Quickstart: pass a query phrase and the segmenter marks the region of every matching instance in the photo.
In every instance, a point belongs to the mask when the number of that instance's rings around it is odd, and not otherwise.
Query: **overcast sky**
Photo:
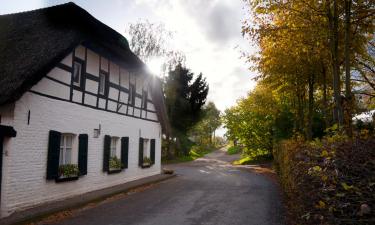
[[[164,23],[167,29],[175,32],[173,46],[186,54],[187,60],[186,64],[196,74],[202,72],[210,84],[209,100],[214,102],[221,111],[235,104],[236,99],[244,95],[255,85],[251,78],[255,75],[247,69],[244,59],[240,59],[239,47],[248,51],[255,49],[244,41],[241,35],[241,23],[244,13],[242,0],[104,0],[78,0],[74,2],[103,22],[125,36],[125,28],[129,23],[133,23],[141,19],[147,19],[151,22]],[[53,0],[0,0],[0,14],[12,13],[40,8],[64,3],[69,1]],[[152,66],[155,67],[155,61]]]

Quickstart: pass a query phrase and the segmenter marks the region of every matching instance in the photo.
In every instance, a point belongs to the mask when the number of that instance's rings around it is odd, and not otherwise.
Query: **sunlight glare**
[[[147,64],[148,69],[152,74],[157,76],[161,76],[163,61],[161,57],[157,57],[150,59],[150,60]]]

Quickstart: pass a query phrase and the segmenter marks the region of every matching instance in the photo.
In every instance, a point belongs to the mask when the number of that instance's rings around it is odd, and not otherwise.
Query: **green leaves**
[[[342,182],[341,185],[344,189],[344,190],[348,191],[353,189],[355,187],[353,185],[349,185],[344,182]]]

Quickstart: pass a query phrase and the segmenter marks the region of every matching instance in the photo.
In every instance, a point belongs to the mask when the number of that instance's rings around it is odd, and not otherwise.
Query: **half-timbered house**
[[[41,204],[124,183],[160,173],[161,169],[161,138],[163,133],[168,132],[168,124],[160,81],[148,73],[143,62],[131,52],[127,40],[120,34],[96,19],[83,9],[72,3],[26,12],[0,16],[0,192],[1,217],[5,217],[14,212]]]

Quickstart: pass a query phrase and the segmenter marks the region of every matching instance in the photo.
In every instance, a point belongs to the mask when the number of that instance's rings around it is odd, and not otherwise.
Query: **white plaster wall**
[[[28,92],[15,104],[14,121],[13,125],[18,135],[6,143],[3,168],[3,178],[1,216],[5,217],[16,210],[27,208],[31,206],[50,201],[64,198],[120,184],[160,173],[160,153],[161,145],[160,132],[161,128],[159,123],[134,118],[81,106],[77,104],[51,99]],[[46,174],[48,143],[48,136],[50,129],[65,133],[81,134],[85,133],[89,135],[88,150],[88,174],[75,181],[60,183],[46,180]],[[102,171],[103,159],[103,145],[104,135],[108,135],[121,137],[129,136],[129,168],[120,173],[108,175]],[[138,144],[140,133],[143,138],[156,139],[156,164],[150,168],[144,169],[138,167]],[[93,129],[97,128],[101,125],[101,134],[99,138],[93,138]],[[27,114],[30,109],[32,118],[27,126]]]
[[[54,99],[27,92],[15,104],[0,107],[0,114],[2,118],[2,124],[13,126],[17,133],[17,137],[4,140],[3,177],[3,182],[1,194],[1,217],[9,216],[12,212],[47,202],[65,198],[131,181],[160,173],[161,125],[157,122],[149,121],[83,106],[75,103],[82,103],[82,91],[73,90],[73,103]],[[77,135],[85,133],[89,135],[88,152],[88,174],[77,181],[58,183],[46,180],[46,173],[49,130],[54,130],[64,133],[72,133]],[[131,83],[136,84],[137,93],[142,94],[142,89],[146,90],[145,84],[138,74],[131,73],[102,57],[100,61],[98,54],[82,46],[78,46],[75,50],[74,56],[83,59],[87,58],[86,71],[97,77],[99,73],[99,60],[103,70],[108,71],[109,68],[111,82],[129,89],[129,78]],[[129,168],[120,173],[108,175],[107,173],[102,172],[104,135],[108,135],[120,137],[129,136]],[[70,88],[53,80],[57,80],[69,85],[71,78],[69,73],[59,68],[54,68],[47,75],[53,79],[44,78],[30,90],[66,100],[70,100]],[[155,164],[150,168],[143,169],[138,167],[138,148],[140,134],[142,138],[156,139],[156,153]],[[86,79],[86,90],[96,94],[98,87],[97,82]],[[86,93],[83,104],[95,107],[97,97]],[[140,110],[125,105],[120,109],[120,113],[133,112],[136,116],[140,116]],[[72,67],[73,52],[60,62],[66,65]],[[108,96],[114,100],[118,100],[118,90],[111,88]],[[93,130],[101,124],[101,134],[99,138],[93,138]],[[118,103],[108,100],[108,109],[116,111]],[[103,110],[106,106],[106,99],[99,98],[97,106]],[[120,99],[127,103],[128,94],[121,91]],[[147,118],[157,120],[156,114],[148,111]],[[141,99],[136,98],[136,105],[140,107]],[[29,109],[31,113],[29,126],[27,122]],[[154,109],[153,105],[149,103],[148,108]],[[77,154],[73,158],[77,162]]]

